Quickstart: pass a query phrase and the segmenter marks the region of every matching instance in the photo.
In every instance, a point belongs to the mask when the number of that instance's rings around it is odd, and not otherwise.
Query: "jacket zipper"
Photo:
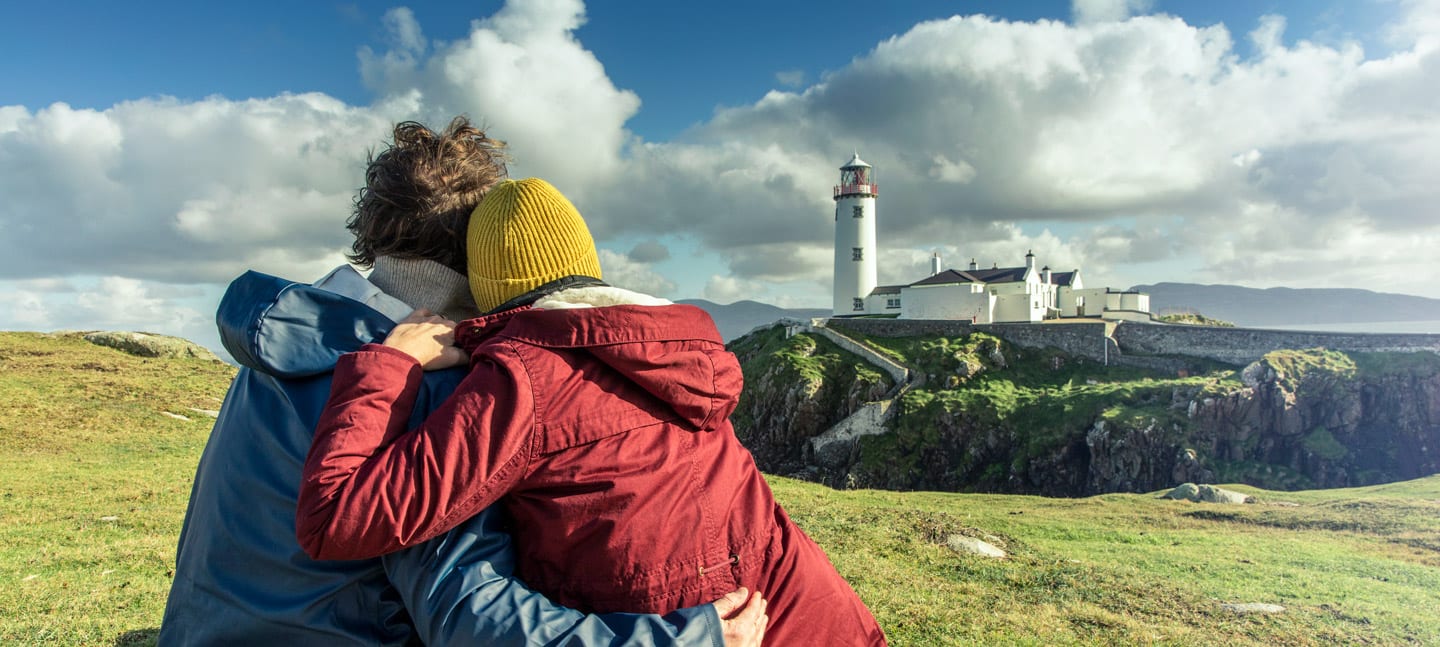
[[[727,561],[707,566],[703,565],[699,567],[699,574],[702,578],[708,571],[712,571],[718,568],[738,566],[738,554],[731,553]]]

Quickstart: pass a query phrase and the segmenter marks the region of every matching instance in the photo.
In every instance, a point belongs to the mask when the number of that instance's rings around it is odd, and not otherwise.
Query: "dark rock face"
[[[864,403],[882,398],[893,385],[890,379],[876,371],[867,371],[858,358],[817,337],[805,335],[783,340],[776,329],[758,343],[734,348],[745,374],[745,390],[732,420],[736,421],[736,434],[751,452],[760,468],[770,473],[813,478],[815,472],[806,453],[810,439],[824,432],[860,408]]]
[[[1032,418],[995,416],[961,398],[947,408],[903,402],[892,433],[862,440],[848,464],[819,466],[804,454],[807,441],[886,389],[877,385],[833,384],[827,378],[803,379],[775,363],[754,376],[747,370],[746,414],[752,422],[741,437],[766,472],[802,476],[837,486],[906,490],[977,491],[1075,496],[1114,492],[1147,492],[1170,488],[1179,483],[1247,483],[1271,489],[1349,487],[1416,478],[1440,472],[1440,360],[1421,353],[1407,367],[1393,368],[1376,359],[1368,370],[1358,370],[1347,354],[1302,350],[1300,364],[1271,355],[1243,369],[1240,384],[1218,390],[1191,383],[1138,387],[1126,395],[1123,415],[1114,414],[1114,401],[1070,404],[1045,427],[1035,426]],[[963,378],[1006,370],[999,360],[973,367],[962,357],[956,371]],[[1064,365],[1047,358],[1045,366],[1059,371]]]
[[[1214,458],[1223,479],[1243,481],[1295,480],[1305,487],[1348,487],[1415,478],[1440,472],[1440,374],[1417,370],[1350,377],[1327,372],[1309,372],[1298,379],[1290,379],[1264,359],[1246,368],[1248,388],[1225,397],[1197,400],[1190,416],[1195,423],[1190,442],[1201,453]]]

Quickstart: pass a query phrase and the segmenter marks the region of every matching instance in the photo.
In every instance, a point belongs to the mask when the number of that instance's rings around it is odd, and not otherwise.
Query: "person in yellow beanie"
[[[586,224],[571,202],[549,183],[536,178],[506,181],[492,190],[491,199],[483,201],[473,212],[467,235],[468,274],[471,291],[482,312],[497,312],[525,305],[546,294],[570,287],[601,285],[602,273],[594,243]]]
[[[745,608],[758,609],[765,644],[884,645],[885,637],[873,616],[820,550],[783,512],[728,420],[743,386],[740,368],[705,311],[603,284],[593,240],[579,212],[557,189],[540,179],[503,182],[491,190],[472,215],[467,233],[469,286],[484,315],[453,328],[442,320],[397,327],[382,345],[369,345],[340,359],[331,395],[304,469],[296,534],[303,548],[315,558],[356,559],[387,553],[434,537],[493,502],[503,501],[515,524],[518,573],[529,584],[558,601],[590,612],[638,611],[664,614],[742,588],[760,593]],[[471,371],[454,395],[416,430],[404,431],[421,370],[464,362],[468,353]]]

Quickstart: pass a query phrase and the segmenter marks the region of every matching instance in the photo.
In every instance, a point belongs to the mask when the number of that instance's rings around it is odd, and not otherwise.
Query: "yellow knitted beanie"
[[[476,303],[482,312],[487,312],[506,302],[545,284],[567,276],[602,277],[594,242],[582,217],[569,200],[545,180],[530,178],[518,181],[507,180],[493,187],[472,214],[467,231],[469,284]]]

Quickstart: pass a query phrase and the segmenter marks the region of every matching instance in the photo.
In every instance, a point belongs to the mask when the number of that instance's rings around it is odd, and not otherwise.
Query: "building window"
[[[891,298],[887,300],[886,307],[889,309],[901,308],[901,300],[898,298]]]
[[[854,218],[864,218],[864,209],[862,205],[856,205],[852,207],[852,214]]]
[[[863,261],[863,248],[852,248],[852,261]]]
[[[863,312],[865,308],[864,305],[864,300],[861,298],[853,298],[853,310],[859,312]]]

